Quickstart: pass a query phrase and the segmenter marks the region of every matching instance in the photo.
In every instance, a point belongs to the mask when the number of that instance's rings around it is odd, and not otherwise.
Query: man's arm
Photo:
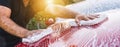
[[[58,17],[65,18],[74,18],[78,15],[83,15],[76,12],[72,11],[68,9],[63,6],[57,5],[49,5],[47,6],[45,11],[49,13]]]
[[[0,27],[9,33],[16,36],[23,38],[23,37],[27,37],[28,30],[23,28],[19,26],[10,19],[11,12],[11,8],[10,10],[9,8],[4,6],[0,6]]]

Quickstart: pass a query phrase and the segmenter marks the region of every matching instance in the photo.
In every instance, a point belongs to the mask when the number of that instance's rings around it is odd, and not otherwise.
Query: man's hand
[[[87,21],[92,20],[96,18],[98,18],[99,14],[95,14],[91,15],[77,15],[75,19],[77,24],[80,26],[80,21],[83,20]]]
[[[56,23],[48,27],[51,27],[54,32],[52,35],[54,37],[59,37],[63,32],[64,34],[64,31],[68,30],[72,27],[68,24],[70,23],[62,22],[64,23]]]

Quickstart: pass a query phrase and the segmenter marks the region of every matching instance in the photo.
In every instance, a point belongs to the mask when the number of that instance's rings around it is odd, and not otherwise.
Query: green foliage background
[[[36,13],[34,17],[30,20],[26,27],[28,28],[26,29],[33,30],[40,29],[44,29],[48,27],[49,26],[44,23],[50,18],[53,18],[55,21],[56,16],[52,16],[52,15],[42,11],[43,12],[40,12]]]

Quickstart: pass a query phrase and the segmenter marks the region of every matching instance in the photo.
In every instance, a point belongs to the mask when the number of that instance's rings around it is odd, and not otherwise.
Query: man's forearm
[[[67,18],[75,18],[76,15],[78,15],[78,13],[70,10],[64,7],[65,6],[55,5],[50,5],[52,6],[48,6],[46,9],[46,11],[58,17]]]
[[[4,17],[4,16],[0,18],[0,27],[4,29],[6,31],[11,34],[22,38],[27,36],[27,34],[28,30],[21,27],[14,23],[10,18],[6,17]]]
[[[10,19],[11,11],[10,9],[4,6],[0,6],[0,28],[4,29],[4,30],[13,35],[20,37],[26,37],[27,35],[28,30],[21,27],[16,24]]]

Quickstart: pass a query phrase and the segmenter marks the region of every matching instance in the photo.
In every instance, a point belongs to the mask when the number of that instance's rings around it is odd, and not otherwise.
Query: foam
[[[79,13],[82,14],[80,13],[85,14],[92,14],[100,12],[107,11],[113,9],[120,8],[120,4],[119,6],[120,2],[120,0],[115,0],[117,1],[113,0],[87,0],[73,4],[67,5],[66,8]]]

